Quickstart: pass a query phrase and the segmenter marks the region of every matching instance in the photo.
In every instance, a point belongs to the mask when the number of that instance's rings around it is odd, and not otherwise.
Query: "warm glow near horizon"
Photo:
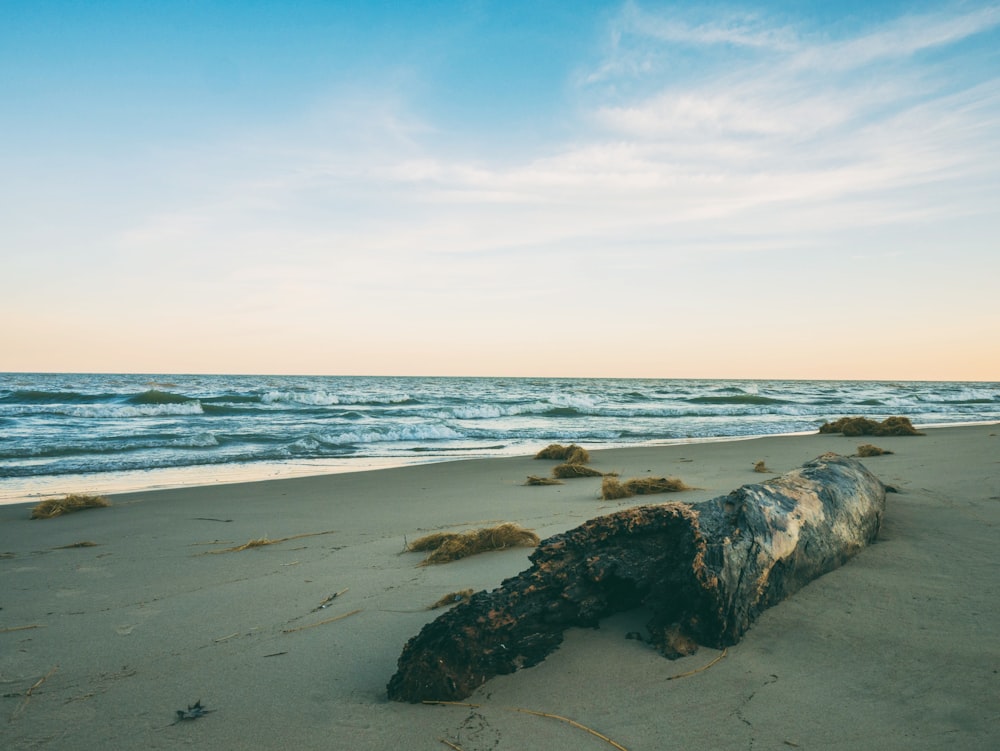
[[[811,8],[779,1],[695,4],[646,2],[396,4],[221,2],[141,10],[120,2],[42,5],[17,1],[0,30],[0,90],[6,103],[0,219],[0,371],[1000,381],[1000,310],[995,301],[1000,269],[1000,6],[988,3],[849,2]]]

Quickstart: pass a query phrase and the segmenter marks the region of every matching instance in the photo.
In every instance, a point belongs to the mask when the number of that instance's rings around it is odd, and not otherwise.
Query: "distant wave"
[[[55,404],[71,402],[97,402],[110,398],[105,394],[86,394],[75,392],[59,392],[40,390],[18,390],[4,396],[0,396],[0,403],[33,404]]]
[[[153,389],[149,390],[131,397],[126,400],[129,404],[146,405],[177,404],[184,404],[195,400],[188,397],[170,392]]]
[[[686,402],[694,404],[733,404],[756,405],[783,404],[789,403],[788,400],[749,394],[742,394],[731,396],[706,396],[692,397],[685,399]]]
[[[543,411],[541,414],[550,417],[577,417],[584,413],[577,408],[568,406],[563,407],[553,407]]]
[[[310,406],[335,406],[339,405],[368,406],[398,405],[407,404],[419,404],[420,401],[407,394],[392,395],[379,398],[375,398],[358,395],[338,394],[325,391],[270,391],[260,396],[260,401],[265,404],[279,404],[286,403]]]

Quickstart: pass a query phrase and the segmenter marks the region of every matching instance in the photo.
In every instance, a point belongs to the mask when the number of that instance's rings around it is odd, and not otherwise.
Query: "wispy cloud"
[[[986,211],[987,196],[961,189],[964,180],[998,181],[996,136],[1000,105],[1000,78],[984,70],[970,80],[959,42],[1000,24],[998,6],[910,16],[834,40],[816,31],[748,14],[689,20],[680,10],[661,16],[629,2],[608,30],[615,44],[582,82],[585,109],[572,140],[529,159],[499,159],[484,144],[479,154],[461,157],[437,140],[434,128],[410,115],[403,101],[387,105],[341,100],[281,140],[258,139],[231,153],[259,170],[248,180],[245,166],[219,171],[232,177],[214,202],[158,219],[123,236],[127,243],[178,243],[178,233],[189,232],[192,242],[209,245],[234,240],[252,257],[256,246],[283,247],[290,263],[314,264],[321,258],[333,269],[348,254],[353,267],[405,280],[425,259],[442,255],[487,255],[531,248],[537,256],[563,257],[568,247],[581,254],[656,247],[658,258],[707,247],[754,250],[797,242],[807,245],[846,226],[881,225]],[[655,65],[659,47],[679,44],[707,50],[728,44],[744,51],[739,68],[717,66],[689,81]],[[588,79],[608,84],[635,75],[648,76],[646,94],[610,101]],[[950,52],[941,61],[912,61],[914,54],[932,48]],[[650,64],[625,69],[613,61],[645,56]],[[476,274],[472,266],[455,273]]]
[[[1000,6],[991,6],[965,11],[958,5],[952,13],[944,10],[921,15],[907,15],[872,31],[851,38],[804,46],[796,51],[791,61],[795,66],[835,70],[855,69],[880,61],[903,59],[922,52],[960,42],[970,37],[995,29],[1000,23]]]

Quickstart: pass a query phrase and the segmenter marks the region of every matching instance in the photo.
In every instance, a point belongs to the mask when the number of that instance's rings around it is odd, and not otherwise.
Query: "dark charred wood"
[[[691,653],[700,644],[717,648],[736,644],[759,614],[814,579],[842,564],[876,538],[884,511],[885,487],[856,460],[828,453],[794,471],[760,484],[746,485],[725,496],[695,504],[675,502],[631,508],[591,520],[574,529],[543,541],[531,556],[532,566],[491,592],[480,592],[430,623],[406,644],[388,688],[389,698],[397,701],[460,700],[491,678],[537,664],[560,645],[565,630],[573,626],[596,627],[602,618],[643,605],[651,612],[648,641],[669,658]]]

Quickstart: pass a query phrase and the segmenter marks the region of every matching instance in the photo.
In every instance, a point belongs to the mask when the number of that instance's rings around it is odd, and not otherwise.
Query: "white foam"
[[[333,406],[341,403],[337,395],[324,391],[297,392],[277,391],[266,392],[261,398],[261,401],[266,404],[284,403],[301,404],[312,406]]]
[[[50,408],[43,410],[80,418],[121,418],[167,416],[180,416],[201,414],[205,413],[199,401],[189,401],[180,403],[137,405],[95,405],[61,406],[54,409]]]
[[[322,436],[322,440],[334,445],[387,442],[462,439],[465,435],[447,426],[431,424],[363,431],[358,431],[336,434],[327,434]]]

